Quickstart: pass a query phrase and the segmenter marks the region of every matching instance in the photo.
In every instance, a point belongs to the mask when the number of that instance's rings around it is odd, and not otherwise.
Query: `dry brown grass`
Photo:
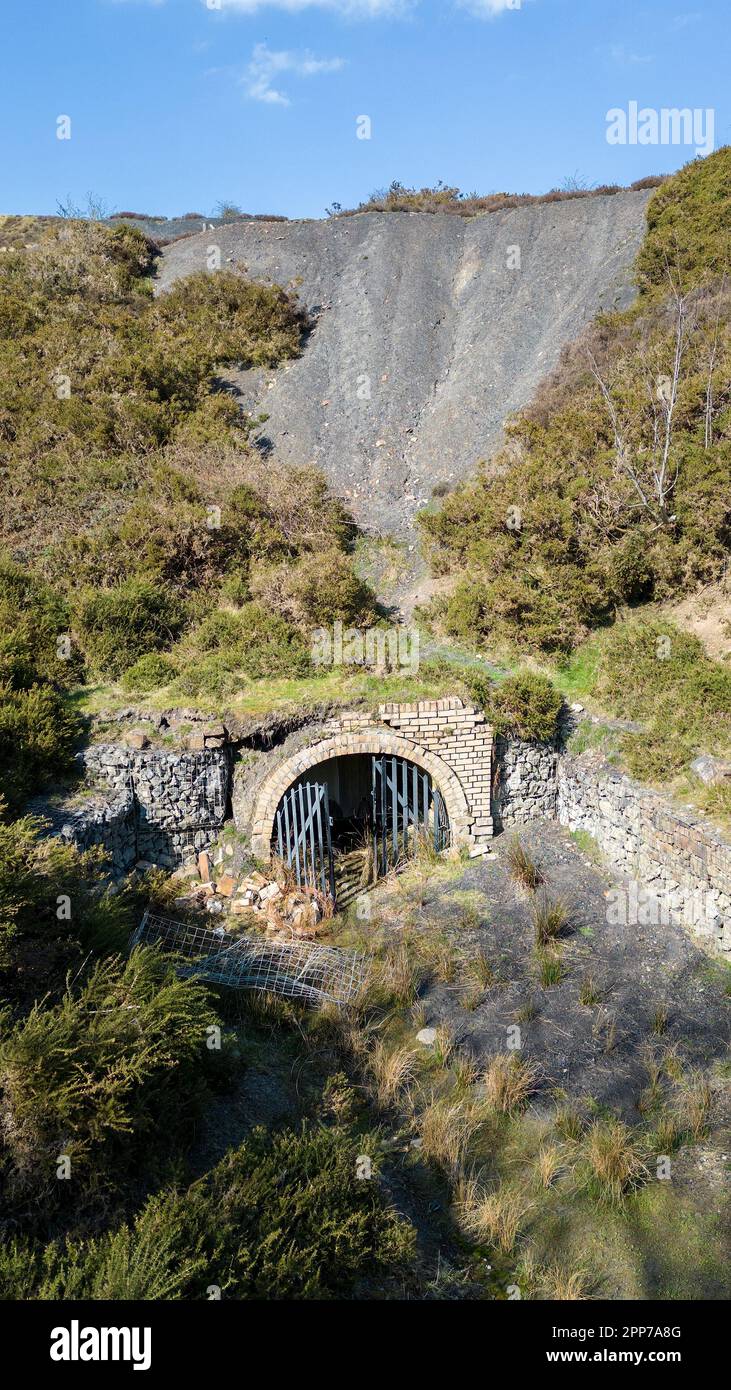
[[[567,1155],[565,1147],[547,1141],[540,1147],[536,1160],[536,1173],[541,1184],[545,1189],[549,1189],[562,1172],[566,1171],[567,1165]]]
[[[530,1201],[520,1192],[503,1184],[489,1191],[483,1188],[478,1177],[471,1177],[463,1183],[458,1194],[457,1209],[461,1225],[467,1234],[477,1241],[495,1245],[503,1253],[508,1254],[513,1250],[518,1236],[535,1204]]]
[[[516,1052],[495,1054],[485,1071],[483,1078],[488,1104],[494,1109],[506,1114],[512,1114],[524,1108],[530,1096],[535,1092],[540,1072],[537,1066],[520,1058]]]
[[[433,1098],[419,1114],[417,1120],[422,1153],[426,1158],[442,1167],[454,1182],[458,1179],[464,1166],[471,1143],[483,1121],[479,1108],[470,1104],[466,1099],[451,1102],[444,1098]]]
[[[587,1169],[587,1183],[594,1194],[611,1205],[618,1206],[622,1204],[626,1196],[644,1182],[649,1174],[644,1159],[643,1146],[627,1125],[615,1118],[595,1120],[583,1139],[583,1154]]]
[[[506,861],[512,877],[530,892],[534,892],[543,882],[543,876],[539,867],[525,849],[519,837],[515,836],[510,841],[506,850]]]
[[[699,1069],[693,1069],[684,1076],[677,1088],[676,1094],[675,1109],[679,1124],[694,1140],[698,1140],[706,1134],[713,1109],[713,1094],[709,1081]]]
[[[406,1047],[391,1048],[383,1040],[379,1040],[368,1052],[367,1063],[367,1075],[373,1086],[375,1097],[379,1106],[388,1106],[406,1095],[416,1078],[418,1067],[418,1055],[413,1049]]]
[[[595,1281],[586,1270],[579,1268],[570,1271],[557,1264],[543,1268],[539,1282],[541,1297],[551,1301],[582,1301],[591,1299]]]

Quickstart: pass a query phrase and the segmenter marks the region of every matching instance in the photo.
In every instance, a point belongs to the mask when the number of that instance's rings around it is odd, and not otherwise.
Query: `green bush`
[[[4,1137],[2,1164],[5,1188],[12,1200],[32,1199],[53,1206],[53,1195],[65,1187],[55,1179],[58,1154],[65,1154],[71,1159],[71,1183],[78,1202],[131,1184],[142,1155],[148,1177],[154,1170],[156,1155],[168,1153],[186,1134],[206,1092],[207,1028],[218,1021],[202,983],[177,978],[171,966],[155,950],[137,949],[126,962],[115,956],[95,963],[83,983],[70,986],[56,1005],[35,1004],[25,1019],[15,1023],[9,1010],[0,1016],[0,1128]]]
[[[356,575],[350,556],[330,546],[324,550],[303,555],[295,564],[289,563],[276,569],[264,567],[252,575],[252,595],[263,603],[271,603],[286,617],[303,628],[330,627],[337,619],[348,625],[366,626],[374,621],[377,614],[376,596],[368,584]]]
[[[6,800],[11,811],[18,812],[26,798],[53,776],[70,769],[74,745],[81,731],[81,721],[69,707],[63,694],[47,685],[34,685],[27,689],[15,689],[7,685],[0,685],[0,796]]]
[[[374,1141],[367,1136],[356,1138],[343,1129],[306,1126],[298,1133],[288,1129],[272,1136],[260,1129],[201,1180],[179,1194],[160,1194],[148,1203],[132,1226],[89,1242],[55,1243],[43,1250],[14,1240],[0,1250],[0,1298],[205,1299],[209,1285],[218,1284],[225,1297],[237,1299],[336,1299],[369,1294],[372,1280],[381,1294],[384,1280],[404,1280],[415,1257],[415,1231],[390,1205],[376,1171],[369,1180],[358,1177],[358,1157],[374,1152]]]
[[[42,835],[43,823],[39,817],[27,816],[9,823],[4,818],[4,805],[0,799],[0,982],[5,999],[32,1001],[42,995],[57,996],[63,988],[68,970],[77,969],[89,949],[119,951],[125,945],[133,924],[132,903],[129,893],[109,892],[105,885],[105,861],[101,850],[95,849],[82,854],[53,837]]]
[[[149,652],[141,657],[123,673],[121,683],[124,689],[133,692],[145,693],[158,687],[167,685],[174,677],[176,669],[172,661],[158,652]]]
[[[67,687],[79,679],[81,668],[79,652],[70,644],[70,614],[65,599],[24,569],[0,557],[0,682],[6,682],[16,689],[26,689],[40,682],[48,682],[57,687]]]
[[[76,619],[80,640],[90,667],[105,676],[116,678],[142,656],[171,644],[183,625],[183,610],[175,598],[154,584],[140,579],[129,579],[115,588],[100,592],[84,592],[78,600]]]
[[[731,750],[731,670],[708,658],[698,638],[661,619],[628,621],[616,625],[603,640],[592,693],[611,714],[624,719],[641,720],[646,727],[642,733],[626,733],[621,742],[622,751],[632,773],[646,780],[668,780],[684,769],[699,750],[717,753]]]
[[[233,692],[242,681],[276,677],[302,677],[311,672],[310,655],[304,638],[294,626],[280,615],[253,601],[236,610],[215,610],[188,636],[176,653],[181,672],[176,685],[180,692],[191,697],[198,695],[222,696]]]
[[[646,295],[666,286],[668,269],[685,291],[726,270],[731,260],[731,146],[726,145],[707,158],[693,160],[658,188],[650,200],[647,211],[647,233],[637,259],[639,285]]]
[[[467,681],[470,694],[484,709],[496,734],[511,735],[528,740],[547,741],[556,737],[560,712],[563,704],[563,697],[548,678],[526,670],[506,678],[498,684],[480,675],[472,675]]]

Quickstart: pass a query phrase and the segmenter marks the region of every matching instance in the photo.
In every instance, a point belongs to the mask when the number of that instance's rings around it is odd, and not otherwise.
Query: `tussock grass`
[[[415,1080],[418,1069],[418,1055],[415,1050],[407,1047],[390,1048],[386,1042],[380,1039],[368,1053],[367,1071],[374,1088],[374,1093],[378,1104],[384,1107],[390,1105],[407,1093]]]
[[[589,972],[580,983],[578,999],[580,1004],[585,1007],[589,1008],[601,1002],[602,994],[600,989],[596,981]]]
[[[593,1276],[583,1268],[568,1270],[558,1264],[545,1267],[541,1272],[539,1283],[541,1298],[552,1301],[584,1301],[592,1298],[596,1282]]]
[[[548,1141],[540,1147],[536,1160],[536,1173],[542,1187],[547,1189],[551,1187],[560,1174],[565,1171],[567,1157],[565,1147]]]
[[[521,1058],[516,1052],[495,1054],[484,1073],[483,1079],[487,1101],[492,1108],[502,1113],[511,1115],[523,1109],[536,1089],[540,1072],[537,1066]]]
[[[522,1192],[503,1184],[489,1191],[482,1186],[479,1178],[473,1176],[463,1184],[459,1196],[457,1208],[460,1223],[465,1231],[478,1242],[494,1245],[504,1254],[508,1254],[514,1249],[518,1236],[535,1204],[526,1198]]]
[[[489,957],[485,949],[481,948],[467,960],[465,967],[465,974],[471,982],[483,990],[490,988],[495,983],[495,973]]]
[[[483,1122],[483,1116],[479,1108],[462,1099],[455,1101],[433,1097],[416,1118],[422,1153],[427,1159],[441,1167],[454,1182],[459,1178],[464,1167],[470,1145]]]
[[[595,1197],[613,1206],[621,1206],[628,1194],[644,1183],[648,1175],[648,1170],[644,1160],[644,1149],[640,1140],[625,1123],[615,1118],[595,1120],[584,1136],[582,1157],[586,1166],[586,1179],[588,1188]]]
[[[544,880],[540,868],[528,853],[519,837],[515,835],[509,843],[506,850],[506,861],[512,877],[526,889],[534,893]]]
[[[677,1117],[684,1130],[696,1141],[706,1134],[713,1108],[713,1094],[710,1083],[700,1069],[692,1069],[683,1078],[677,1088],[675,1107]]]
[[[559,1106],[554,1117],[554,1127],[558,1135],[565,1140],[574,1142],[580,1139],[584,1130],[584,1119],[575,1104],[567,1103]]]
[[[558,940],[566,931],[569,921],[569,909],[562,899],[549,900],[544,893],[539,900],[535,901],[532,907],[532,918],[537,946],[543,947]]]
[[[561,952],[557,942],[552,942],[546,946],[534,948],[534,959],[537,967],[539,983],[544,989],[559,984],[564,976],[564,966]]]

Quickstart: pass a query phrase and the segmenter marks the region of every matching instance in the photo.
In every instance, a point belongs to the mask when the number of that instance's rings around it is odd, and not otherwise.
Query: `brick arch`
[[[276,812],[282,797],[299,777],[313,767],[332,758],[366,754],[392,754],[406,759],[428,772],[443,797],[450,825],[453,845],[469,843],[469,829],[473,819],[464,790],[456,774],[441,757],[387,730],[375,730],[361,733],[345,732],[328,737],[290,756],[265,778],[258,791],[255,803],[252,826],[252,848],[257,857],[266,860],[270,855]]]

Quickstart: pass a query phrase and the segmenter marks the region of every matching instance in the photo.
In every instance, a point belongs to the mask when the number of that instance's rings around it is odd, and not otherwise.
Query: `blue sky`
[[[0,212],[51,213],[68,195],[80,204],[91,191],[114,209],[170,215],[210,211],[219,200],[231,200],[248,211],[319,217],[333,200],[350,206],[394,179],[417,186],[440,180],[483,193],[499,190],[541,192],[577,174],[590,183],[629,182],[647,173],[674,170],[694,154],[693,148],[607,144],[606,112],[636,99],[642,107],[714,108],[716,146],[730,142],[728,0],[639,0],[342,0],[6,0],[3,13]],[[370,117],[371,139],[356,139],[356,118]],[[57,117],[71,117],[71,139],[57,139]]]

